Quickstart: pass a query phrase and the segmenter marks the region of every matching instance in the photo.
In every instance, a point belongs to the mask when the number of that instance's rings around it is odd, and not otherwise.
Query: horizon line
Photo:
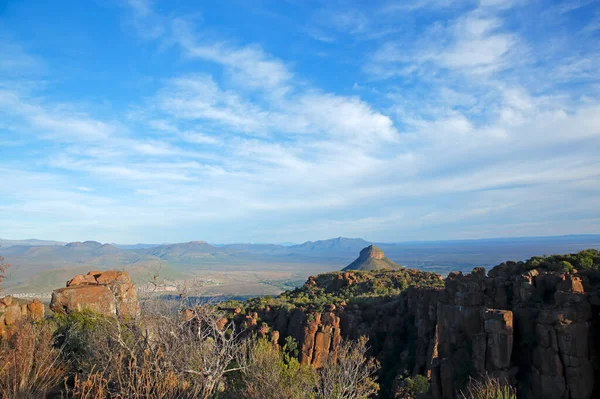
[[[340,236],[323,239],[313,240],[308,240],[303,242],[284,245],[280,243],[266,242],[241,242],[243,241],[224,243],[214,243],[204,240],[195,240],[175,242],[151,243],[143,243],[139,242],[134,244],[128,243],[103,242],[94,240],[74,241],[64,241],[49,239],[32,238],[22,239],[16,239],[0,238],[0,241],[41,241],[54,242],[66,245],[72,243],[97,242],[104,245],[107,244],[115,246],[124,246],[147,245],[155,246],[181,244],[185,244],[195,242],[204,242],[210,245],[216,246],[231,245],[269,245],[292,246],[318,242],[329,241],[342,238],[352,240],[362,240],[371,244],[386,244],[390,245],[397,244],[425,243],[448,242],[491,241],[504,240],[535,239],[543,239],[585,237],[600,236],[600,233],[584,233],[582,234],[569,234],[541,236],[506,236],[494,237],[472,238],[450,239],[417,240],[395,241],[384,241],[368,240],[361,237],[348,237]]]

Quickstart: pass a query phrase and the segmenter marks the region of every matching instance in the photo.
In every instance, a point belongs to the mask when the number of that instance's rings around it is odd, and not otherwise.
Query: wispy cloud
[[[522,3],[491,0],[380,2],[371,7],[356,3],[332,15],[332,4],[298,22],[302,41],[288,46],[341,46],[351,59],[314,60],[305,48],[306,59],[285,57],[286,51],[269,41],[222,33],[162,4],[132,0],[123,19],[126,33],[136,32],[135,41],[160,67],[146,60],[144,73],[157,73],[143,90],[121,101],[122,90],[109,99],[120,105],[94,108],[78,100],[78,91],[34,85],[39,71],[25,73],[18,79],[0,78],[0,143],[16,143],[0,163],[0,174],[11,189],[0,201],[3,234],[68,239],[93,238],[108,241],[173,241],[197,238],[225,241],[299,240],[318,237],[349,235],[384,240],[512,235],[511,229],[521,229],[517,235],[561,231],[555,220],[576,220],[589,232],[597,225],[600,169],[596,148],[600,145],[600,97],[591,89],[597,81],[598,50],[591,44],[590,21],[575,30],[581,39],[571,54],[559,38],[545,52],[518,24],[514,12]],[[13,70],[36,59],[16,44],[10,46],[14,59],[4,66]],[[316,43],[306,36],[308,29],[324,43]],[[314,18],[331,18],[329,27]],[[564,6],[567,15],[578,8]]]

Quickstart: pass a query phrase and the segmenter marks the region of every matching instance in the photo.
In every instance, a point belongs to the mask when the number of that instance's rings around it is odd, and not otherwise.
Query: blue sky
[[[600,4],[596,1],[424,0],[338,1],[332,0],[128,1],[0,1],[0,237],[117,242],[171,242],[204,239],[213,242],[282,242],[348,236],[387,241],[600,233]]]

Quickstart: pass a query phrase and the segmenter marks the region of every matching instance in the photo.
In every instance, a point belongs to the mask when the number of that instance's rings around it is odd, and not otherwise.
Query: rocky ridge
[[[518,386],[520,398],[585,399],[600,396],[598,351],[600,343],[600,300],[598,294],[600,279],[597,272],[572,269],[555,271],[542,267],[527,269],[523,263],[506,262],[487,272],[482,268],[475,268],[471,274],[451,273],[446,279],[443,287],[428,284],[412,285],[397,295],[369,301],[345,300],[339,297],[331,296],[331,292],[345,292],[363,284],[371,284],[367,273],[343,272],[310,278],[300,292],[318,292],[332,302],[321,308],[303,304],[253,303],[254,310],[238,316],[243,322],[277,334],[281,346],[288,335],[298,340],[301,362],[319,367],[327,356],[335,356],[342,337],[353,338],[363,335],[369,335],[373,353],[382,362],[382,397],[392,397],[402,374],[423,374],[430,378],[430,398],[454,398],[470,377],[486,373]],[[420,272],[414,271],[416,280],[428,279]]]

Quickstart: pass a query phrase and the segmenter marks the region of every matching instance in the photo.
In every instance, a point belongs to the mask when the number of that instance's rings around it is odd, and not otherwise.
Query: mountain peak
[[[402,267],[385,257],[384,251],[374,245],[369,245],[361,250],[358,258],[348,266],[343,269],[344,271],[353,270],[362,270],[367,271],[384,269],[393,270],[399,269]]]
[[[363,258],[366,259],[370,258],[375,259],[384,259],[385,257],[384,252],[379,248],[374,245],[370,245],[362,250],[361,250],[359,258]]]

